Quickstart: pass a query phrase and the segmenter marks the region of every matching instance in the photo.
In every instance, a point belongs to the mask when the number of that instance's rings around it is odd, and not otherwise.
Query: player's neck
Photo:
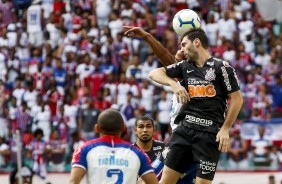
[[[196,64],[198,67],[203,67],[206,61],[210,58],[211,58],[211,56],[209,52],[207,51],[209,50],[204,49],[200,49],[198,53],[199,53],[199,57]]]
[[[139,140],[137,140],[136,144],[137,144],[139,148],[140,148],[144,151],[147,152],[151,150],[153,144],[153,140],[151,140],[148,142],[143,142]]]

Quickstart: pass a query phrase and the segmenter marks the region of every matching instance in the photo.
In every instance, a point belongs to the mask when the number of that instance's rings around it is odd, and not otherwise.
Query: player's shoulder
[[[165,143],[161,141],[157,140],[153,140],[153,147],[158,147],[159,146],[164,147],[165,145]]]
[[[227,67],[231,67],[231,64],[230,66],[229,62],[226,61],[219,58],[214,57],[213,56],[211,60],[207,62],[207,66],[208,65],[212,66],[213,65],[217,67],[223,67],[221,66]]]
[[[165,143],[159,140],[155,140],[154,138],[153,143],[158,144],[163,144]]]
[[[97,148],[98,149],[99,147],[99,150],[103,148],[103,149],[112,148],[114,141],[114,147],[118,149],[126,149],[131,150],[131,151],[136,153],[137,154],[140,152],[138,148],[137,148],[131,144],[127,142],[122,140],[123,139],[114,138],[112,143],[111,140],[107,137],[103,137],[95,139],[86,142],[82,145],[81,145],[79,149],[85,153],[88,153],[89,151]]]
[[[167,69],[178,67],[182,65],[189,65],[189,62],[186,60],[182,60],[182,61],[175,63],[169,65],[164,68],[168,68]]]
[[[90,147],[90,149],[95,147],[98,146],[106,145],[106,143],[102,141],[101,142],[101,138],[97,138],[97,139],[90,140],[83,143],[80,147],[81,150],[85,149],[89,149]]]

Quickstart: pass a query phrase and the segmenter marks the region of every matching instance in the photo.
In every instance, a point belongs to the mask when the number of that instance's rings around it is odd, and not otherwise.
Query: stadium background
[[[229,62],[237,71],[244,99],[244,105],[231,133],[232,137],[232,150],[227,154],[222,154],[218,169],[229,173],[219,173],[220,177],[233,176],[229,171],[268,172],[260,175],[266,177],[273,172],[280,181],[277,171],[281,170],[282,156],[281,148],[282,136],[282,82],[281,76],[282,64],[281,2],[274,0],[263,1],[241,0],[186,0],[160,1],[154,0],[54,0],[16,1],[2,0],[0,4],[0,131],[0,172],[9,173],[16,164],[15,130],[20,128],[22,139],[22,155],[25,164],[31,166],[36,163],[46,168],[49,173],[60,172],[69,172],[71,154],[73,149],[84,141],[95,136],[92,132],[92,127],[100,111],[109,108],[116,108],[123,114],[128,129],[123,138],[134,143],[135,138],[132,133],[134,126],[134,118],[142,114],[154,117],[157,128],[168,125],[171,105],[171,93],[169,88],[156,85],[148,79],[148,72],[161,64],[144,40],[125,37],[122,32],[122,25],[138,26],[154,35],[172,54],[178,49],[177,38],[171,26],[173,15],[182,8],[194,9],[199,15],[210,42],[210,53]],[[33,140],[33,132],[40,127],[44,134],[42,141]],[[258,129],[262,125],[266,128],[262,140],[258,136]],[[154,138],[168,140],[169,132],[163,138],[158,131]],[[38,170],[38,175],[44,178],[44,173]],[[237,149],[244,150],[239,155]],[[236,178],[245,174],[236,174]],[[216,178],[216,182],[224,182]],[[250,178],[247,182],[258,178]],[[44,162],[38,162],[39,157]],[[0,178],[6,178],[3,174]]]

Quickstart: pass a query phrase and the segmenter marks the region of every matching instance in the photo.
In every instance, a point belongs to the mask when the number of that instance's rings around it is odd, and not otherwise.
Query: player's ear
[[[127,128],[124,122],[122,132],[125,133],[127,132]]]
[[[199,47],[201,43],[200,40],[201,39],[196,38],[193,42],[196,47]]]
[[[97,123],[95,126],[95,132],[100,133],[101,133],[101,129],[99,124]]]
[[[134,133],[137,134],[137,130],[138,122],[134,124]]]
[[[153,125],[153,133],[156,133],[157,129],[157,127],[154,123]]]

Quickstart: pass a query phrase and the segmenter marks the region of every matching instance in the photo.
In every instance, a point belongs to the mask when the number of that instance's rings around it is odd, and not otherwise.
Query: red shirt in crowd
[[[96,96],[98,91],[101,89],[103,82],[104,84],[105,78],[105,74],[95,73],[97,74],[93,74],[85,78],[84,81],[85,86],[90,86],[90,92],[91,96]]]
[[[62,97],[62,96],[58,91],[50,92],[52,91],[47,91],[46,96],[47,94],[48,100],[48,104],[51,112],[54,117],[56,115],[58,102]]]

